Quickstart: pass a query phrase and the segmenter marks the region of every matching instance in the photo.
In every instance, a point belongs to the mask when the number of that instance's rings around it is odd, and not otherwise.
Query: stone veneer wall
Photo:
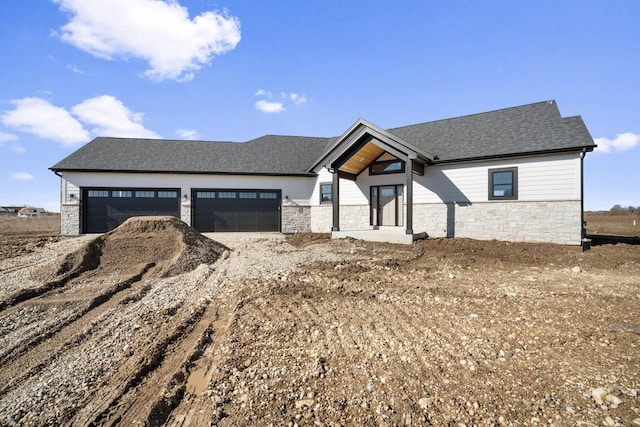
[[[414,206],[414,231],[425,230],[430,237],[465,237],[482,240],[496,239],[505,241],[546,242],[573,245],[581,245],[581,203],[575,201],[550,201],[528,202],[521,201],[489,202],[482,202],[463,204],[422,204]]]
[[[339,226],[341,231],[356,230],[367,230],[372,228],[370,224],[370,210],[369,205],[342,205],[340,208]]]
[[[188,225],[191,226],[191,210],[192,204],[188,201],[186,202],[181,202],[180,211],[180,219]]]
[[[311,231],[311,208],[308,206],[282,205],[281,210],[281,232],[286,233],[307,232]]]
[[[77,202],[71,202],[67,203],[61,203],[61,212],[60,216],[61,226],[61,235],[66,236],[75,236],[80,235],[80,204]]]
[[[332,215],[333,209],[331,204],[323,204],[323,205],[311,207],[310,211],[311,217],[311,231],[321,233],[327,233],[331,231],[332,227]]]

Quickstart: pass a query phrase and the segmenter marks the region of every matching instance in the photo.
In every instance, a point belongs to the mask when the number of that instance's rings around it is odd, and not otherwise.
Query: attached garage
[[[192,224],[199,232],[257,232],[280,231],[280,212],[281,190],[214,189],[192,189]]]
[[[83,220],[83,233],[102,233],[112,230],[129,218],[139,216],[171,216],[180,217],[180,189],[172,188],[168,189],[164,188],[84,188],[82,192]]]

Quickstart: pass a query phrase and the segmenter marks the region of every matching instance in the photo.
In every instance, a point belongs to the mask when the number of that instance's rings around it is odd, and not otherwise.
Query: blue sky
[[[315,1],[282,0],[278,1],[140,0],[44,0],[36,1],[4,1],[0,6],[0,145],[0,205],[32,205],[59,211],[59,179],[48,168],[96,136],[119,136],[244,141],[266,134],[338,136],[359,117],[388,128],[555,99],[563,116],[581,115],[600,148],[585,159],[585,209],[608,209],[615,204],[640,206],[640,2],[633,0],[601,1]]]

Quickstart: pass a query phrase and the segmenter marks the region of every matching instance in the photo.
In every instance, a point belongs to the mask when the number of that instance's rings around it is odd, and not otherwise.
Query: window
[[[405,163],[399,160],[386,160],[372,163],[369,167],[369,174],[372,175],[390,174],[395,173],[403,173],[405,170]]]
[[[215,192],[202,192],[200,191],[196,193],[196,197],[200,199],[211,198],[215,198]]]
[[[257,193],[253,192],[239,192],[239,198],[242,199],[256,199],[257,197]]]
[[[332,195],[332,184],[330,183],[321,183],[320,186],[320,203],[332,203],[333,198]]]
[[[260,199],[277,199],[277,193],[260,193]]]
[[[177,192],[175,191],[158,191],[158,198],[176,198],[177,196]]]
[[[236,198],[236,192],[218,192],[218,196],[219,198],[234,199]]]
[[[518,195],[517,167],[512,168],[490,169],[489,172],[489,200],[517,200]]]
[[[89,190],[88,193],[88,197],[109,197],[109,192],[106,190]]]
[[[155,196],[155,192],[153,191],[136,191],[135,193],[135,197],[138,198],[154,198]]]
[[[132,197],[132,191],[123,191],[120,190],[116,191],[112,191],[112,197],[117,198],[125,198]]]

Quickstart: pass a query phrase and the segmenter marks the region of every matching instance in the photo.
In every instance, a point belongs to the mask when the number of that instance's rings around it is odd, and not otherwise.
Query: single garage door
[[[194,228],[201,232],[223,232],[280,231],[280,204],[281,192],[277,190],[244,190],[222,189],[193,189],[192,194]]]
[[[83,190],[84,233],[102,233],[112,230],[129,218],[137,216],[171,216],[180,217],[180,189],[116,188],[92,188]]]

